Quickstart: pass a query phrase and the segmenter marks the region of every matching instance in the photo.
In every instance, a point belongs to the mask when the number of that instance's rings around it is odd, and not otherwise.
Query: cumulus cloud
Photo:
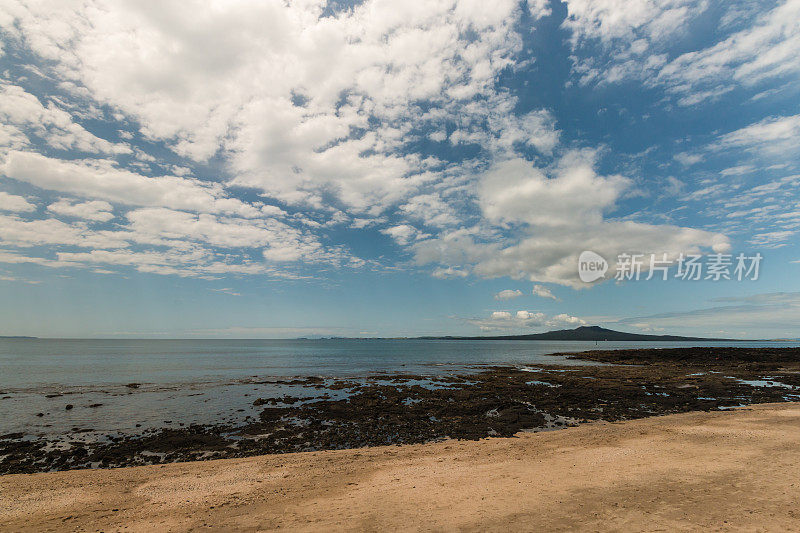
[[[460,262],[469,266],[474,274],[488,278],[507,277],[538,282],[553,283],[580,288],[587,286],[579,280],[577,273],[577,262],[580,252],[585,249],[597,252],[608,260],[612,271],[615,267],[616,256],[621,253],[667,253],[670,258],[676,258],[681,251],[696,253],[707,248],[717,251],[727,251],[730,247],[729,239],[721,235],[702,230],[665,225],[652,225],[628,221],[608,221],[599,228],[577,228],[567,227],[553,228],[545,234],[526,237],[515,243],[479,242],[468,235],[451,233],[432,239],[421,241],[413,246],[417,261],[422,264],[440,262],[452,264]]]
[[[19,252],[5,249],[0,249],[0,263],[9,264],[32,264],[49,267],[50,268],[58,268],[75,267],[80,265],[47,258],[37,257],[25,255]]]
[[[160,208],[142,208],[127,213],[131,239],[141,243],[170,245],[175,248],[183,248],[192,241],[204,246],[229,249],[246,248],[259,249],[266,260],[278,262],[290,262],[302,260],[308,263],[323,262],[339,264],[348,264],[356,260],[337,248],[327,249],[312,235],[291,227],[279,220],[266,218],[256,220],[232,217],[222,217],[209,214],[196,214]]]
[[[495,300],[509,300],[517,298],[523,296],[522,290],[514,289],[505,289],[495,294],[494,297]]]
[[[515,312],[505,311],[494,311],[487,319],[467,319],[468,323],[478,327],[483,331],[500,331],[511,332],[522,331],[539,328],[564,328],[585,325],[586,321],[580,318],[565,313],[549,316],[541,312],[520,310]]]
[[[0,133],[0,148],[19,148],[30,143],[28,135],[39,137],[50,147],[62,150],[107,154],[125,154],[131,152],[131,147],[121,143],[112,143],[94,135],[75,122],[70,114],[59,107],[52,101],[44,105],[33,95],[18,86],[0,82],[0,121],[9,132],[6,140]]]
[[[322,2],[114,2],[110,0],[69,0],[41,3],[13,0],[0,7],[3,40],[21,56],[34,58],[36,73],[54,87],[32,94],[34,84],[1,82],[5,98],[0,106],[0,172],[6,179],[68,197],[50,201],[48,212],[61,218],[35,220],[15,215],[0,232],[3,244],[24,247],[39,243],[95,248],[84,252],[58,249],[71,263],[125,265],[152,272],[199,276],[219,272],[274,272],[275,265],[306,264],[359,266],[365,264],[332,238],[334,226],[354,232],[380,232],[437,278],[500,277],[578,286],[575,261],[584,248],[613,257],[619,252],[680,252],[728,246],[726,237],[709,231],[634,221],[635,214],[614,217],[619,203],[634,188],[630,178],[598,171],[597,150],[572,150],[563,141],[554,114],[546,109],[520,109],[519,100],[499,80],[514,65],[524,44],[518,28],[524,6],[515,0],[499,0],[488,10],[477,0],[411,1],[368,0],[342,10]],[[609,49],[636,36],[626,53],[645,57],[699,11],[685,1],[652,2],[628,6],[613,2],[571,2],[569,22],[576,51],[585,40],[599,40]],[[549,2],[524,3],[534,20],[550,15]],[[95,132],[115,130],[108,141]],[[112,222],[101,232],[94,223]],[[197,253],[203,266],[190,266]]]
[[[156,206],[202,212],[238,214],[244,216],[260,216],[260,210],[237,199],[227,197],[222,185],[184,177],[172,176],[149,177],[116,167],[112,160],[87,160],[69,161],[47,157],[37,153],[12,151],[0,167],[0,171],[9,178],[29,183],[39,188],[104,200],[125,205]]]
[[[553,168],[540,168],[527,161],[515,159],[499,163],[480,176],[478,187],[479,202],[486,219],[495,225],[442,231],[431,238],[420,239],[410,245],[418,264],[464,265],[475,275],[488,278],[504,277],[579,287],[586,287],[577,276],[577,259],[582,250],[592,250],[607,258],[613,270],[616,256],[621,253],[665,253],[676,258],[679,253],[707,249],[723,251],[730,247],[728,238],[718,233],[664,224],[660,225],[609,218],[607,214],[630,185],[631,181],[619,176],[598,176],[593,167],[592,152],[571,152],[564,155]],[[507,236],[498,230],[504,223],[518,230]]]
[[[421,237],[419,230],[412,226],[407,224],[402,224],[400,225],[394,226],[381,230],[381,232],[389,236],[401,245],[406,245]]]
[[[435,278],[440,279],[460,278],[464,278],[469,275],[466,271],[462,270],[452,267],[441,267],[434,269],[431,275]]]
[[[576,155],[565,156],[560,167],[554,171],[554,176],[549,177],[540,169],[533,166],[528,161],[518,158],[497,163],[482,176],[479,192],[480,204],[483,212],[489,220],[497,222],[524,223],[541,226],[596,224],[601,222],[603,211],[611,208],[630,181],[620,176],[601,177],[597,175],[589,162]]]
[[[675,38],[685,35],[687,21],[701,13],[708,7],[705,3],[692,0],[645,0],[634,2],[627,2],[616,0],[569,0],[567,4],[568,16],[563,24],[571,33],[572,52],[580,52],[584,47],[600,46],[600,53],[578,61],[576,56],[575,70],[580,74],[583,83],[601,80],[608,82],[613,82],[633,76],[638,76],[663,66],[665,59],[658,53]]]
[[[113,207],[110,203],[103,201],[74,202],[66,199],[62,199],[48,206],[46,210],[60,215],[101,222],[107,221],[114,218],[112,211]]]
[[[36,206],[25,199],[24,197],[16,195],[12,195],[8,193],[0,191],[0,211],[21,212],[30,212],[36,210]]]
[[[321,263],[355,267],[361,266],[362,262],[339,247],[325,247],[312,235],[293,228],[275,219],[250,219],[191,213],[160,208],[143,208],[130,211],[124,216],[127,223],[110,230],[91,229],[84,221],[65,222],[54,218],[28,220],[16,215],[0,215],[0,241],[3,245],[26,248],[43,245],[85,248],[89,251],[55,251],[56,259],[27,257],[23,260],[19,254],[10,253],[0,254],[0,262],[15,263],[29,262],[51,267],[104,265],[132,267],[142,272],[169,275],[208,277],[230,274],[266,274],[277,277],[293,277],[297,275],[274,268],[274,264],[301,261],[308,264]],[[105,210],[109,205],[104,202],[77,204],[60,200],[48,208],[58,214],[95,221],[105,221],[111,213]],[[143,246],[155,249],[136,249]]]
[[[77,246],[91,248],[115,248],[124,247],[128,245],[123,235],[113,231],[94,231],[79,223],[75,224],[68,224],[55,219],[27,220],[14,215],[0,215],[0,244],[22,247],[28,247],[40,245],[56,245]]]
[[[556,300],[558,299],[547,287],[540,285],[534,285],[531,293],[535,296]]]
[[[646,0],[630,3],[614,0],[568,0],[568,16],[564,23],[565,27],[571,30],[573,47],[577,47],[585,40],[598,40],[607,47],[620,40],[626,43],[634,42],[639,38],[646,38],[645,42],[631,46],[635,50],[642,51],[651,41],[669,38],[676,32],[681,30],[690,16],[697,15],[706,9],[705,5],[689,0]]]
[[[177,153],[201,162],[222,151],[238,184],[258,188],[288,203],[317,202],[323,190],[333,193],[354,210],[378,210],[408,195],[437,161],[397,149],[413,138],[412,131],[433,125],[457,111],[464,112],[466,133],[476,129],[469,125],[469,114],[479,116],[499,97],[494,88],[494,76],[509,64],[520,43],[513,26],[520,5],[514,0],[501,0],[488,13],[478,1],[413,2],[400,8],[394,1],[374,0],[323,17],[323,2],[237,2],[208,6],[201,3],[108,3],[100,0],[87,3],[65,2],[53,7],[14,1],[5,12],[9,39],[47,60],[58,61],[57,74],[89,92],[96,101],[112,106],[137,120],[145,137],[167,141]],[[433,105],[434,112],[422,112],[418,104]],[[477,95],[489,100],[486,105],[476,106]]]
[[[459,222],[459,218],[452,207],[447,205],[437,193],[431,194],[423,194],[411,198],[404,204],[400,206],[400,210],[407,216],[413,219],[419,220],[429,226],[441,227],[453,225]]]

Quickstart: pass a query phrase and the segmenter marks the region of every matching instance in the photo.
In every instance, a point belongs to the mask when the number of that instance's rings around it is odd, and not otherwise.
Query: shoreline
[[[184,424],[180,418],[165,421],[166,425],[130,435],[103,435],[84,427],[76,427],[57,440],[16,433],[0,435],[0,474],[44,472],[92,467],[108,468],[308,451],[363,448],[391,444],[417,444],[447,439],[477,440],[488,436],[508,437],[518,433],[559,429],[597,420],[620,421],[680,412],[725,410],[743,405],[800,400],[800,348],[679,348],[669,349],[594,351],[564,354],[564,365],[554,366],[487,367],[481,372],[436,377],[404,374],[355,379],[309,377],[281,382],[293,392],[264,397],[250,391],[241,398],[251,410],[244,423]],[[76,406],[102,417],[102,404]],[[570,366],[572,357],[606,364]]]
[[[64,530],[148,531],[233,530],[304,530],[453,529],[484,530],[535,529],[558,530],[794,529],[800,516],[795,503],[796,481],[800,475],[800,402],[760,405],[719,412],[692,412],[613,423],[598,422],[555,432],[522,434],[515,437],[300,453],[163,465],[0,476],[0,529],[9,531]]]

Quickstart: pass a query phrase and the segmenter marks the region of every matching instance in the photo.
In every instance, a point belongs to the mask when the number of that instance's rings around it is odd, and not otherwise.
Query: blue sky
[[[753,338],[798,337],[800,184],[800,1],[715,3],[680,0],[498,1],[489,12],[481,2],[426,1],[349,3],[254,1],[208,2],[10,1],[0,9],[0,334],[41,336],[282,337],[325,335],[384,336],[529,332],[596,324],[627,331]],[[680,255],[762,255],[758,280],[692,280],[670,279],[614,280],[621,253],[679,259]],[[605,277],[587,284],[578,277],[578,255],[593,250],[609,262]]]

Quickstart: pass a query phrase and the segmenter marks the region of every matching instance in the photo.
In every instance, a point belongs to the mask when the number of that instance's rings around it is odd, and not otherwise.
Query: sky
[[[624,331],[743,338],[800,338],[800,0],[770,1],[611,0],[525,1],[431,0],[300,1],[209,0],[5,0],[0,7],[0,334],[58,337],[253,338],[510,334],[597,325]],[[578,259],[587,250],[601,259],[605,275],[585,282]],[[698,276],[686,276],[685,260],[702,266]]]

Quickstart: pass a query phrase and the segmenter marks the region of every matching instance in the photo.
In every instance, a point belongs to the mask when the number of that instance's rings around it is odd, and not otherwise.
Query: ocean
[[[123,435],[157,427],[242,422],[258,413],[252,403],[255,398],[289,395],[308,397],[319,392],[286,382],[286,378],[312,376],[327,378],[359,378],[399,373],[434,377],[455,373],[469,373],[490,365],[536,365],[565,364],[564,358],[548,354],[596,349],[645,348],[692,346],[724,346],[732,343],[666,342],[508,341],[474,341],[401,339],[240,340],[0,339],[0,434],[19,433],[36,438],[79,433],[84,435],[116,433]],[[741,342],[735,346],[793,346],[797,343]],[[570,360],[568,364],[594,364]]]

